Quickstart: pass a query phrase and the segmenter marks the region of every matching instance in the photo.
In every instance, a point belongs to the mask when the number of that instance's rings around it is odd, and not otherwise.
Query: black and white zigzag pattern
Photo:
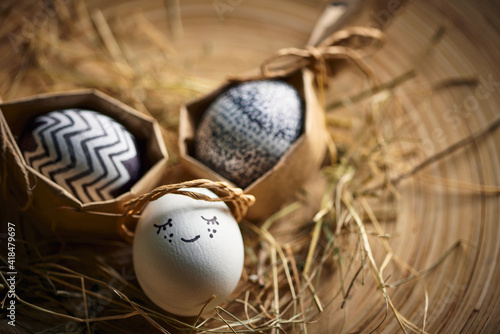
[[[34,121],[30,130],[23,137],[20,142],[26,162],[44,175],[69,191],[84,203],[111,199],[128,190],[140,177],[141,169],[137,146],[134,137],[120,124],[108,116],[90,110],[74,109],[65,109],[51,112],[38,117]]]

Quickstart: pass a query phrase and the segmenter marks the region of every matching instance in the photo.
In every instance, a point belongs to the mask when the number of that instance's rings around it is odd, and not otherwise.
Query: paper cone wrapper
[[[324,110],[318,100],[317,92],[314,87],[314,76],[309,70],[303,69],[289,76],[280,79],[289,83],[295,87],[305,102],[303,132],[290,148],[280,159],[275,166],[244,189],[245,193],[255,195],[256,203],[250,208],[246,218],[252,221],[263,221],[280,209],[284,205],[294,200],[306,181],[313,175],[319,173],[321,165],[324,159],[327,145],[327,131],[325,123]],[[190,104],[181,107],[180,114],[179,143],[181,161],[187,170],[197,178],[205,178],[217,181],[223,181],[235,186],[235,185],[204,164],[194,158],[195,144],[195,133],[203,114],[208,107],[218,96],[231,87],[236,83],[227,83],[206,96]]]
[[[4,194],[2,202],[2,213],[8,212],[10,217],[20,215],[24,223],[31,223],[42,232],[55,234],[60,237],[77,236],[87,236],[116,239],[120,238],[120,226],[124,222],[123,211],[123,204],[127,201],[150,191],[161,184],[164,176],[168,157],[159,126],[155,120],[96,90],[81,90],[55,94],[44,94],[0,104],[0,119],[3,133],[1,137],[4,163],[2,173],[2,179]],[[134,135],[142,154],[145,172],[129,191],[113,199],[100,202],[83,203],[65,189],[26,164],[17,142],[28,123],[36,116],[56,109],[80,108],[97,111],[113,118],[123,125]],[[32,188],[31,200],[25,208],[20,209],[28,200],[26,188]],[[136,218],[127,218],[128,223],[134,225]],[[10,143],[11,150],[5,149],[6,143]]]

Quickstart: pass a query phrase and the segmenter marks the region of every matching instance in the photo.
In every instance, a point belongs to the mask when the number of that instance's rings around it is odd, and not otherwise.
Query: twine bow
[[[166,194],[178,194],[185,195],[197,200],[202,200],[212,202],[226,202],[230,207],[233,215],[237,221],[242,220],[246,214],[250,206],[254,204],[256,198],[252,195],[246,194],[239,188],[234,188],[223,182],[217,182],[204,179],[198,179],[179,183],[160,186],[148,193],[125,203],[126,215],[136,215],[141,213],[146,204],[159,198]],[[212,191],[220,197],[213,198],[199,193],[185,190],[189,188],[204,188]]]
[[[326,79],[329,74],[328,60],[337,59],[343,59],[351,61],[372,81],[372,84],[376,82],[376,78],[370,67],[365,64],[361,59],[369,52],[363,52],[362,49],[370,49],[366,47],[373,46],[377,47],[385,41],[385,37],[382,31],[378,29],[367,27],[359,27],[355,26],[341,30],[334,33],[317,46],[308,46],[303,49],[293,47],[281,49],[262,63],[260,68],[261,74],[257,76],[245,77],[232,77],[233,80],[243,81],[261,79],[268,79],[286,76],[302,68],[308,68],[315,73],[318,83],[322,83],[325,88],[328,83]]]

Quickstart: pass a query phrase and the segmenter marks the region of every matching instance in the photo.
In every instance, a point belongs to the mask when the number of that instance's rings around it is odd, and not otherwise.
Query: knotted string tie
[[[362,60],[369,52],[365,52],[372,46],[378,47],[386,40],[383,32],[378,29],[366,27],[356,27],[348,28],[335,32],[317,46],[307,46],[303,48],[290,47],[281,49],[263,62],[260,67],[261,74],[250,76],[231,77],[231,80],[242,81],[277,78],[287,76],[303,68],[309,68],[316,76],[318,84],[321,81],[326,88],[329,81],[325,79],[331,74],[329,68],[329,62],[335,59],[343,59],[352,62],[371,80],[372,84],[376,82],[376,78],[370,67]]]

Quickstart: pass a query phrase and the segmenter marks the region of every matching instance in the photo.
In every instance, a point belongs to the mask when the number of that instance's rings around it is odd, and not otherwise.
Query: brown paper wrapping
[[[281,79],[293,85],[305,101],[305,108],[303,133],[282,157],[275,166],[247,187],[244,192],[255,196],[256,202],[249,210],[246,218],[253,221],[263,221],[278,210],[286,203],[292,201],[309,177],[314,174],[318,173],[326,151],[327,137],[323,108],[319,102],[314,86],[314,75],[307,69],[302,69],[287,77]],[[234,186],[232,183],[194,158],[195,136],[196,129],[204,112],[213,100],[223,92],[235,84],[229,82],[208,95],[190,104],[181,107],[180,114],[179,141],[181,160],[186,169],[196,177],[227,182]]]
[[[6,192],[2,210],[15,211],[22,215],[22,221],[32,222],[40,232],[53,233],[59,237],[88,236],[103,238],[120,238],[119,228],[123,220],[123,205],[126,201],[150,191],[160,185],[164,176],[168,157],[159,126],[155,120],[96,90],[81,90],[71,92],[40,95],[0,104],[0,121],[5,124],[2,128],[5,132],[2,138],[12,143],[13,151],[8,154],[3,153],[4,165],[2,180]],[[16,141],[30,120],[40,114],[63,108],[85,108],[98,111],[115,119],[126,127],[136,138],[145,158],[147,171],[135,185],[127,192],[114,199],[100,202],[82,203],[67,191],[26,164]],[[27,202],[25,178],[23,174],[24,167],[32,190],[30,203],[25,210],[19,210],[16,203]],[[128,223],[135,223],[133,216]]]

